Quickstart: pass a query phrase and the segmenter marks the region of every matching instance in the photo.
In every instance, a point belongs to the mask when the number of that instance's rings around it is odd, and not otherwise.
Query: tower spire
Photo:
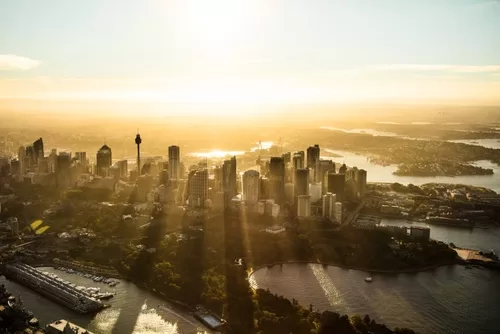
[[[137,166],[138,176],[140,176],[141,172],[140,155],[140,145],[142,142],[142,140],[138,131],[137,132],[137,136],[136,134],[135,142],[137,146]]]

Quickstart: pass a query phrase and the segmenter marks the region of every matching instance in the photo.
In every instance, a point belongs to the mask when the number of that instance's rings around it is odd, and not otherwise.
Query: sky
[[[242,104],[277,104],[385,101],[480,103],[491,104],[500,103],[500,0],[187,0],[3,0],[0,4],[0,99],[45,99],[53,101],[144,101],[187,104],[231,103]]]

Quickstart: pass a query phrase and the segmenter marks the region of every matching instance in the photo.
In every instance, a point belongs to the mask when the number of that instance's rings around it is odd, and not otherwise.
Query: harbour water
[[[343,314],[363,316],[367,313],[373,319],[390,327],[407,327],[424,334],[462,333],[467,334],[493,334],[498,332],[500,317],[498,302],[500,298],[500,272],[483,269],[467,269],[463,266],[447,266],[424,272],[408,274],[372,274],[361,271],[314,264],[287,264],[282,266],[266,267],[255,272],[250,279],[252,286],[268,289],[272,292],[296,300],[307,308],[311,303],[314,309],[334,311]],[[373,283],[365,283],[364,278],[370,274],[373,278]]]
[[[105,302],[111,304],[111,307],[100,312],[95,315],[85,315],[79,314],[39,294],[31,289],[12,281],[6,280],[4,276],[0,277],[0,283],[6,285],[8,291],[16,296],[20,295],[25,306],[32,311],[43,325],[59,319],[66,319],[97,334],[159,333],[174,334],[194,333],[198,334],[211,332],[192,316],[176,310],[170,311],[158,310],[158,305],[165,304],[161,299],[145,290],[139,288],[132,283],[124,281],[112,288],[106,284],[95,282],[82,276],[55,270],[54,268],[45,267],[37,269],[56,274],[63,279],[78,285],[101,288],[101,291],[116,291],[115,297]]]
[[[362,316],[368,314],[377,321],[384,323],[391,327],[407,327],[422,333],[498,333],[500,289],[500,272],[477,268],[467,269],[462,266],[447,266],[424,272],[407,274],[371,274],[366,272],[312,264],[288,264],[257,270],[250,279],[252,286],[271,290],[274,293],[298,300],[304,307],[313,304],[314,309],[327,310],[353,315],[358,314]],[[469,229],[430,224],[432,239],[454,243],[458,246],[488,251],[492,249],[498,253],[500,249],[500,228],[482,229]],[[423,223],[410,224],[404,219],[382,219],[383,224],[401,226],[427,226]],[[369,284],[364,282],[364,278],[369,275],[373,277],[374,282]]]
[[[324,149],[323,157],[330,159],[339,164],[344,163],[349,166],[355,166],[361,169],[367,170],[367,178],[368,182],[384,182],[395,183],[420,185],[428,183],[444,183],[461,184],[484,187],[500,193],[500,166],[489,161],[476,161],[474,164],[481,167],[493,169],[494,175],[460,176],[452,177],[442,176],[430,177],[408,176],[400,176],[392,174],[398,169],[396,165],[383,166],[370,162],[367,156],[345,151],[334,150],[330,149]],[[332,153],[337,156],[329,157],[329,153]]]

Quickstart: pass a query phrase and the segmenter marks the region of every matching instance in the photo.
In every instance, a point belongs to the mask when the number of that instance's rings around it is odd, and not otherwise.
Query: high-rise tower
[[[168,166],[169,178],[177,180],[182,178],[181,170],[180,157],[180,150],[179,146],[169,146],[168,149]]]
[[[142,142],[142,140],[139,133],[137,133],[135,140],[135,142],[137,146],[137,167],[138,175],[140,175],[141,168],[140,161],[140,145]]]

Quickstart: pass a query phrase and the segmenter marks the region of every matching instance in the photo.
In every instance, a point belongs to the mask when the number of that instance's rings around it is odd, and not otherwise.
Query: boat
[[[364,280],[366,281],[364,282],[369,282],[369,283],[373,282],[373,278],[370,276],[366,277]]]
[[[465,268],[467,269],[471,269],[474,268],[470,265],[466,265]]]

